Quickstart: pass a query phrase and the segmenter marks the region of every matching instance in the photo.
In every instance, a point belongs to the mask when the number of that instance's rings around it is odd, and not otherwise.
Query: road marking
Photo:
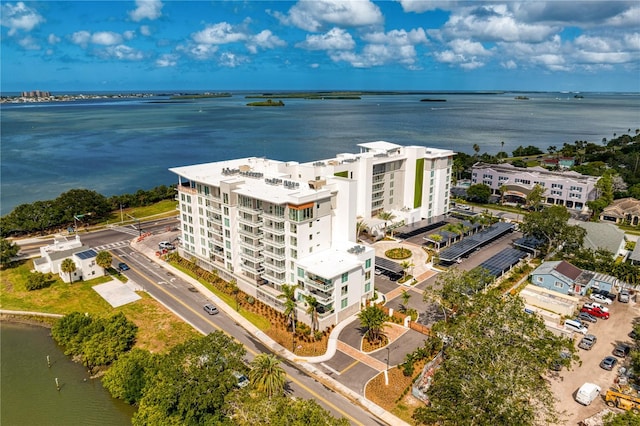
[[[358,360],[356,360],[348,366],[342,370],[341,370],[339,374],[343,374],[344,373],[353,367],[361,361]]]
[[[324,402],[326,406],[330,407],[335,411],[353,423],[360,426],[364,426],[364,424],[358,421],[347,413],[305,385],[297,379],[287,373],[287,379],[301,387],[315,398]],[[203,319],[216,329],[222,332],[236,342],[240,343],[236,338],[223,329],[210,319],[206,317],[182,301],[162,287],[155,287],[161,291],[188,310],[197,315],[202,319]],[[182,319],[201,333],[206,335],[207,334],[195,327],[180,315],[167,307],[166,308],[168,309],[180,318]],[[135,271],[139,273],[143,278],[153,285],[157,285],[155,282],[147,278],[146,275],[140,273],[135,267],[130,267]],[[260,353],[248,347],[241,343],[247,351],[255,356]],[[118,255],[114,255],[115,259],[119,259]],[[314,379],[313,377],[309,376],[310,378]],[[278,355],[272,352],[276,356]]]

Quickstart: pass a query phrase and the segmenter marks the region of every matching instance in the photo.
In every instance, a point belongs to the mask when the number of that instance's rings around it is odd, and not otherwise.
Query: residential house
[[[36,271],[43,273],[51,273],[58,274],[64,282],[70,282],[93,278],[104,275],[104,269],[96,264],[96,251],[81,243],[79,236],[72,240],[68,240],[64,237],[58,237],[54,238],[54,243],[40,248],[41,257],[34,260],[34,267]],[[71,273],[71,278],[68,272],[61,272],[61,264],[66,259],[71,259],[74,263],[76,267],[75,271]]]
[[[628,253],[625,247],[626,241],[624,231],[620,230],[617,226],[610,223],[605,223],[589,222],[570,220],[569,223],[580,227],[586,230],[586,233],[583,244],[583,248],[595,251],[599,249],[603,249],[611,252],[614,258],[621,257],[626,258]]]
[[[618,279],[609,275],[580,269],[565,261],[551,261],[543,263],[533,271],[530,277],[532,284],[567,295],[577,295],[584,296],[589,289],[599,289],[613,292],[613,291],[627,285]]]
[[[633,226],[637,226],[640,225],[640,200],[631,197],[616,200],[604,209],[600,216],[600,221],[607,221],[617,223],[627,223]]]

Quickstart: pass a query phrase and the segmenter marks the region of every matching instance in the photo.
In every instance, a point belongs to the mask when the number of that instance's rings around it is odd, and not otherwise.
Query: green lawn
[[[113,211],[106,222],[100,223],[103,225],[123,222],[126,223],[136,223],[131,217],[132,217],[142,220],[149,217],[167,217],[176,216],[178,213],[176,209],[177,205],[177,201],[173,200],[164,200],[157,203],[147,206],[123,209],[121,214],[120,210]]]

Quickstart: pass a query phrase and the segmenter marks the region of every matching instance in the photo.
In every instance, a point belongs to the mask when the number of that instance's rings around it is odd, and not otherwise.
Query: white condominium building
[[[373,296],[373,287],[375,255],[372,248],[356,243],[357,220],[369,220],[382,211],[388,211],[407,224],[448,213],[451,170],[454,152],[417,146],[406,147],[382,141],[360,144],[361,152],[357,154],[339,154],[334,158],[306,163],[288,162],[253,157],[172,168],[172,172],[178,175],[178,191],[182,236],[181,254],[190,256],[206,269],[215,270],[225,279],[235,279],[242,290],[279,309],[283,308],[283,300],[278,298],[283,284],[295,285],[299,319],[310,325],[310,318],[305,312],[305,296],[314,296],[317,300],[321,329],[338,322],[359,310],[362,303]]]
[[[485,184],[491,188],[493,194],[500,195],[502,190],[505,201],[525,204],[527,196],[537,183],[545,189],[544,196],[544,203],[552,205],[564,205],[569,209],[587,211],[588,207],[585,202],[595,200],[598,194],[595,185],[599,177],[588,176],[572,171],[550,171],[541,167],[522,168],[507,164],[496,164],[476,163],[472,170],[472,184]]]

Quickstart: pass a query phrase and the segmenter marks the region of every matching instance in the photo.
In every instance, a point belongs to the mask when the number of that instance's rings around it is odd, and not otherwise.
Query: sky
[[[183,1],[149,0],[123,1],[0,1],[1,47],[0,91],[6,93],[41,89],[55,93],[90,91],[198,90],[203,91],[249,90],[495,90],[640,92],[640,1],[557,0],[549,1],[306,0],[302,1]]]

